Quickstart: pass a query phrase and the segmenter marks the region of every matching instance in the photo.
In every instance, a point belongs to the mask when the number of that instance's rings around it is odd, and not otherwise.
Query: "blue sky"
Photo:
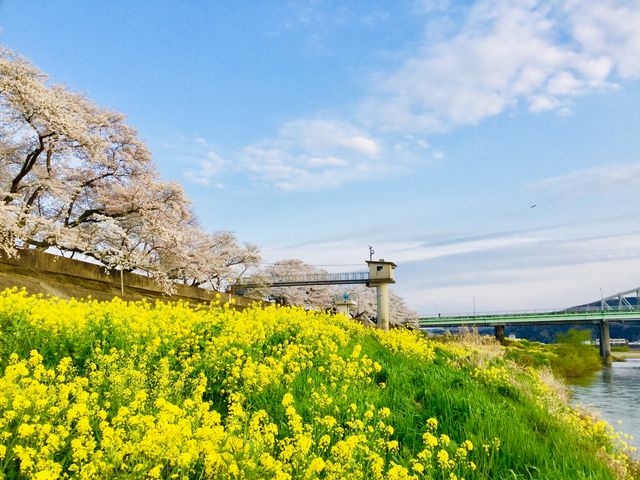
[[[503,1],[481,0],[474,2],[421,1],[355,2],[308,1],[254,2],[33,1],[0,0],[0,42],[29,58],[53,79],[87,95],[98,103],[124,112],[150,147],[164,177],[184,184],[205,229],[234,231],[239,239],[259,244],[267,261],[296,257],[334,271],[357,269],[367,257],[367,245],[373,245],[377,256],[398,262],[396,291],[421,313],[470,311],[474,297],[478,310],[545,308],[588,302],[604,294],[640,286],[640,4],[637,0]]]

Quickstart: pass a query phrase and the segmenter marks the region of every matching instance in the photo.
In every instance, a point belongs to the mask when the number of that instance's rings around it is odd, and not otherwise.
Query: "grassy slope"
[[[158,325],[168,343],[153,355],[131,352],[132,345],[151,342],[152,336],[135,337],[139,332],[119,319],[142,312],[122,305],[78,312],[66,304],[61,310],[77,316],[92,316],[89,323],[62,329],[53,335],[49,326],[31,320],[34,301],[12,311],[6,298],[3,307],[0,303],[0,366],[4,369],[9,361],[9,354],[16,352],[20,358],[28,358],[31,349],[37,349],[45,356],[44,363],[53,368],[64,356],[72,357],[78,375],[89,375],[89,365],[100,365],[98,346],[105,352],[112,348],[125,352],[137,370],[130,375],[158,370],[163,358],[167,358],[175,371],[185,367],[178,358],[191,354],[189,378],[204,373],[210,379],[203,398],[222,414],[224,424],[230,425],[230,387],[221,383],[233,372],[233,364],[224,362],[231,345],[245,350],[244,362],[263,362],[283,345],[301,345],[313,352],[316,365],[327,362],[328,367],[323,373],[315,366],[267,383],[260,389],[238,386],[247,399],[242,406],[249,413],[263,409],[278,427],[280,440],[294,433],[281,399],[290,391],[303,422],[316,432],[319,407],[310,400],[310,392],[325,388],[334,398],[335,417],[347,433],[333,433],[332,442],[347,436],[349,419],[357,418],[369,405],[392,410],[388,422],[396,430],[390,438],[399,441],[399,449],[382,454],[388,467],[390,460],[410,468],[412,459],[424,448],[422,437],[427,419],[435,417],[454,443],[469,439],[475,446],[473,457],[478,469],[466,473],[465,478],[520,479],[587,479],[602,480],[615,478],[600,450],[603,446],[611,451],[609,437],[590,438],[566,423],[566,417],[549,414],[549,402],[542,398],[535,376],[506,363],[499,355],[483,356],[482,347],[429,342],[426,351],[435,351],[435,356],[416,354],[408,343],[393,346],[377,333],[329,316],[306,313],[296,309],[273,309],[239,312],[222,309],[208,313],[207,321],[200,324],[200,316],[169,307],[158,313],[144,308],[152,332],[158,316],[170,322]],[[380,364],[382,370],[370,374],[372,382],[358,381],[357,372],[346,378],[344,388],[332,375],[331,356],[313,346],[327,324],[343,340],[337,342],[337,355],[344,360],[351,358],[357,345],[362,347],[361,357],[369,357]],[[270,332],[261,343],[244,343],[240,331],[264,328]],[[171,391],[171,400],[178,404],[191,393],[183,384],[182,390]],[[189,338],[169,330],[181,322],[189,322]],[[230,338],[216,353],[207,339]],[[195,478],[202,466],[198,463],[182,472]],[[335,460],[329,450],[324,453],[314,445],[310,453]],[[5,464],[10,478],[20,463],[15,460]],[[449,472],[435,470],[432,478],[449,478]],[[156,415],[153,402],[148,402],[146,413]],[[301,470],[292,467],[293,477],[302,476]],[[351,403],[357,406],[358,414],[349,413]],[[252,477],[269,478],[273,475],[254,473]],[[154,386],[146,391],[152,397],[157,394]],[[108,420],[117,412],[112,404]],[[130,472],[126,478],[143,478]],[[422,342],[419,338],[409,336],[409,341]],[[487,444],[488,455],[482,451],[482,444]],[[305,329],[310,322],[318,327]]]
[[[441,419],[453,438],[468,438],[478,445],[499,437],[501,444],[500,449],[484,472],[478,472],[478,478],[503,478],[578,479],[587,478],[600,479],[613,478],[609,470],[600,462],[596,460],[596,448],[567,430],[564,424],[550,417],[546,409],[535,400],[516,388],[500,387],[496,388],[480,384],[471,378],[465,370],[451,367],[442,353],[429,365],[389,352],[372,343],[369,352],[384,365],[388,380],[388,388],[385,399],[394,413],[394,424],[405,445],[410,448],[419,448],[420,438],[415,425],[421,425],[431,416]]]

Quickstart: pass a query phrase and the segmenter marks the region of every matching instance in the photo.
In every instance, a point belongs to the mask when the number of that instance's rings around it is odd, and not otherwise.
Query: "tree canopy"
[[[253,244],[240,245],[230,232],[206,233],[199,228],[190,208],[190,203],[180,185],[162,180],[147,148],[134,129],[126,123],[124,115],[98,106],[86,97],[63,86],[50,84],[46,75],[25,59],[4,48],[0,48],[0,212],[0,249],[12,256],[18,247],[43,249],[56,248],[65,253],[79,253],[97,260],[106,266],[143,271],[170,286],[174,280],[222,289],[229,280],[259,262],[259,251]]]

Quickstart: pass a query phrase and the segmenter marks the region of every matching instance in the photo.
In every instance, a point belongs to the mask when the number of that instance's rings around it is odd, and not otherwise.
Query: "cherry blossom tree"
[[[187,285],[207,287],[219,291],[223,291],[238,278],[258,265],[261,259],[258,247],[252,243],[239,244],[232,232],[223,232],[207,233],[196,227],[191,226],[182,232],[189,239],[181,242],[178,248],[164,258],[170,278],[177,280]]]
[[[227,232],[208,234],[200,230],[190,210],[190,203],[180,185],[161,180],[149,152],[132,127],[126,124],[124,115],[98,106],[84,96],[59,85],[50,85],[45,74],[25,59],[0,46],[0,251],[11,256],[18,247],[44,249],[54,247],[71,254],[78,253],[95,258],[107,266],[131,270],[141,270],[167,285],[174,279],[195,285],[223,288],[225,283],[259,261],[259,250],[253,245],[239,245],[234,236]]]
[[[266,297],[271,300],[283,305],[295,305],[304,307],[308,309],[331,309],[333,306],[333,296],[336,292],[333,287],[324,285],[316,285],[312,286],[274,287],[267,288]],[[298,259],[285,259],[268,266],[264,269],[263,276],[268,284],[270,279],[286,276],[294,276],[326,273],[325,271],[309,265]]]

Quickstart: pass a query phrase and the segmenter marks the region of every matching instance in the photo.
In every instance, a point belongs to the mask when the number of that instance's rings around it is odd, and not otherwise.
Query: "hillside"
[[[41,299],[13,289],[0,294],[0,390],[4,392],[0,405],[0,457],[6,477],[55,478],[64,475],[81,478],[350,478],[525,479],[591,479],[638,478],[620,439],[605,422],[596,422],[568,407],[561,389],[548,373],[520,367],[503,359],[503,349],[493,342],[485,343],[476,337],[450,342],[430,341],[416,331],[398,330],[387,333],[364,327],[341,316],[274,306],[237,311],[226,305],[193,309],[183,304],[125,303],[118,299],[103,303]]]

